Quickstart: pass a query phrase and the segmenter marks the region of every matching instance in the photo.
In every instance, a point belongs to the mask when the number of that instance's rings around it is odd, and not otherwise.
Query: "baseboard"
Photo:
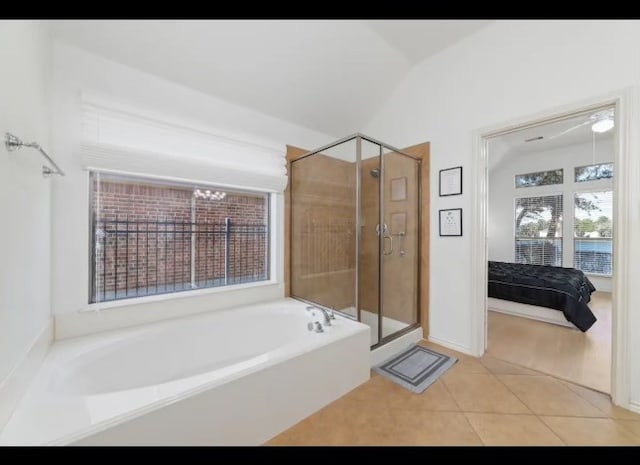
[[[53,341],[54,327],[53,320],[51,317],[47,324],[30,349],[21,361],[0,385],[0,431],[2,430],[10,418],[25,392],[29,384],[37,372]]]
[[[630,400],[628,409],[633,412],[636,413],[640,414],[640,402],[635,401],[631,401]]]
[[[372,367],[378,365],[410,345],[419,342],[423,337],[423,330],[421,326],[371,351],[370,366]]]
[[[475,356],[472,351],[468,348],[455,343],[450,342],[430,335],[428,338],[429,341],[442,346],[471,356]]]

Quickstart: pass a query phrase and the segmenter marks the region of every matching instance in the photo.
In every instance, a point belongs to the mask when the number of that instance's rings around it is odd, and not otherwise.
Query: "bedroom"
[[[487,234],[488,248],[488,315],[487,352],[498,358],[562,378],[605,393],[611,393],[612,284],[613,274],[612,260],[615,235],[613,230],[615,127],[615,106],[605,105],[500,135],[489,140],[489,196]]]

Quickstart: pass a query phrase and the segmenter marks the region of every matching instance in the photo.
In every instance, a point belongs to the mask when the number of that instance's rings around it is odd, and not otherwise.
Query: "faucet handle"
[[[316,333],[320,333],[324,332],[323,328],[320,322],[316,321],[315,324],[315,331]]]

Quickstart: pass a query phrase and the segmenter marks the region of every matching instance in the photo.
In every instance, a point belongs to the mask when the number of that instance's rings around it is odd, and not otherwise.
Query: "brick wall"
[[[267,224],[267,203],[264,196],[230,193],[222,200],[194,199],[192,188],[153,184],[146,182],[104,178],[99,181],[93,179],[93,208],[95,225],[94,290],[92,301],[98,301],[191,289],[192,277],[198,288],[223,285],[225,276],[225,249],[228,235],[229,270],[227,275],[229,284],[266,279],[268,268],[266,253],[268,249]],[[230,224],[229,234],[224,223],[228,217]],[[192,206],[196,220],[192,222]]]

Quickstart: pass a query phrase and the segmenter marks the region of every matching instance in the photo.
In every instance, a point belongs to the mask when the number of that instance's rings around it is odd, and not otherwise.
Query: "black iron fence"
[[[97,302],[259,281],[269,279],[269,259],[268,226],[263,224],[235,224],[227,217],[224,222],[144,221],[124,219],[93,221],[91,299],[92,303]]]

